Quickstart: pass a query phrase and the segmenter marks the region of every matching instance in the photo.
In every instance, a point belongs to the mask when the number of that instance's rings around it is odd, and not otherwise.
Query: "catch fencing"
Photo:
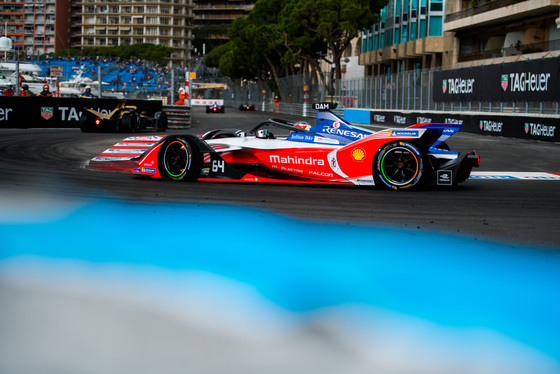
[[[314,102],[337,102],[340,110],[348,108],[391,111],[465,112],[558,115],[560,111],[560,97],[550,94],[550,101],[538,100],[500,101],[465,101],[443,102],[434,100],[434,75],[442,69],[427,69],[429,70],[406,71],[388,75],[339,80],[330,85],[322,79],[318,81],[304,75],[280,78],[280,90],[273,90],[266,84],[262,83],[237,86],[230,82],[223,95],[226,106],[238,107],[243,104],[251,104],[260,110],[291,114],[313,115],[310,104]],[[556,72],[550,79],[554,83],[560,81],[560,77]],[[281,92],[281,100],[277,102],[274,91]],[[554,63],[560,65],[557,58]]]

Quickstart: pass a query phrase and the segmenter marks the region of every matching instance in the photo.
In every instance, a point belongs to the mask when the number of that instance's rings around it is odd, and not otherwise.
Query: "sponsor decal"
[[[355,180],[357,182],[355,183],[362,184],[372,184],[375,182],[371,179],[363,179],[359,178]]]
[[[450,118],[446,118],[444,122],[446,123],[457,124],[463,125],[464,120]]]
[[[152,168],[148,168],[142,167],[141,170],[141,172],[146,173],[154,173],[154,174],[156,173],[156,169]]]
[[[394,116],[394,123],[401,124],[406,124],[406,117],[402,116]]]
[[[510,73],[509,75],[511,87],[511,92],[543,92],[548,90],[548,82],[551,76],[551,73],[538,73],[524,72],[522,73]],[[503,79],[504,75],[502,75],[502,87],[504,87]],[[505,91],[508,85],[507,82],[504,91]]]
[[[437,175],[437,185],[452,185],[452,171],[450,170],[438,170]]]
[[[361,162],[365,158],[366,154],[365,150],[361,148],[356,148],[352,150],[351,155],[354,160],[354,161],[358,161]]]
[[[487,120],[481,120],[479,123],[480,130],[486,131],[493,132],[501,133],[503,124],[502,122],[498,122]]]
[[[323,172],[313,171],[309,171],[309,175],[312,175],[324,177],[333,177],[333,174],[331,173]]]
[[[334,122],[333,124],[333,128],[336,129],[340,128],[340,123],[338,122]]]
[[[384,115],[380,115],[376,114],[375,116],[374,114],[374,121],[377,122],[384,123],[385,121],[385,117]]]
[[[311,157],[302,157],[292,156],[294,157],[288,156],[284,157],[277,155],[270,155],[270,162],[273,163],[281,164],[304,165],[322,166],[326,164],[323,159],[318,159]]]
[[[525,132],[530,135],[548,137],[554,137],[555,135],[555,130],[556,126],[548,126],[543,124],[525,123]]]
[[[443,93],[446,93],[447,89],[447,81],[445,78],[442,83],[442,89]]]
[[[430,123],[432,122],[432,118],[422,117],[417,117],[417,122],[415,123]]]
[[[336,107],[337,106],[333,106],[329,103],[314,103],[313,106],[314,109],[317,110],[324,110],[335,109]]]
[[[47,120],[53,117],[54,108],[52,107],[41,107],[41,117],[42,117],[46,120]]]
[[[399,136],[404,137],[418,137],[419,132],[415,130],[389,130],[388,135],[390,137],[395,137]]]
[[[355,131],[347,130],[343,129],[327,128],[326,128],[322,131],[334,135],[340,135],[346,137],[361,139],[365,137],[366,135],[367,134],[362,134]]]
[[[503,74],[502,76],[501,74],[501,85],[504,91],[506,91],[508,87],[508,78],[507,74]]]
[[[336,145],[334,144],[339,144],[339,141],[332,139],[318,136],[314,138],[314,142],[318,143],[331,144]]]
[[[463,94],[472,93],[474,89],[475,79],[466,79],[459,78],[455,79],[450,79],[447,81],[448,85],[448,91],[450,95],[457,94]]]

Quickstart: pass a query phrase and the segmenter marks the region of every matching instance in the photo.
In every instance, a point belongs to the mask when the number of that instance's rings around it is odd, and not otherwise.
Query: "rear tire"
[[[166,113],[164,112],[156,112],[154,117],[155,119],[155,125],[156,131],[157,131],[165,132],[168,127],[168,118]]]
[[[91,132],[93,131],[92,124],[93,120],[93,116],[89,114],[90,113],[84,110],[81,115],[79,121],[79,125],[82,132]]]
[[[132,133],[136,132],[138,125],[138,120],[136,116],[132,114],[126,112],[118,122],[117,124],[116,131],[130,132]]]
[[[168,178],[173,180],[196,181],[202,169],[202,158],[197,146],[192,140],[181,137],[171,137],[164,142],[159,151],[158,156],[158,166],[162,177]]]
[[[423,152],[412,143],[404,142],[393,142],[384,146],[379,150],[374,167],[373,173],[376,184],[389,189],[396,190],[408,190],[417,188],[423,184],[428,167],[426,157]]]

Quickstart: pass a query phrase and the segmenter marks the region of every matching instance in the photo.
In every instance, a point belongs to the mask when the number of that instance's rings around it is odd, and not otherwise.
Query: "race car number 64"
[[[212,163],[212,172],[217,172],[222,171],[220,172],[225,173],[225,161],[221,160],[213,160]]]

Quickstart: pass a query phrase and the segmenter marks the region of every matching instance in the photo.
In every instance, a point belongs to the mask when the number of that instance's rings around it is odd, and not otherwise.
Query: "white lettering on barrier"
[[[8,121],[8,116],[9,112],[13,111],[13,109],[11,108],[0,108],[0,121]]]

